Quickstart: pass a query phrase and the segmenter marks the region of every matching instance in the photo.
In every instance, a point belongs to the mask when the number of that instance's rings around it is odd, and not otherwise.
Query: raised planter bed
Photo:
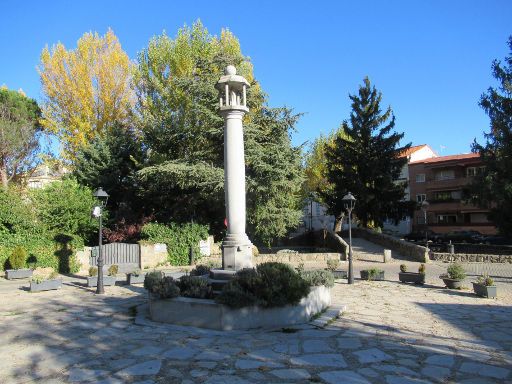
[[[116,281],[116,277],[114,276],[103,276],[103,285],[106,286],[110,286],[115,285]],[[87,277],[87,286],[90,287],[96,287],[98,279],[97,276],[93,276],[95,277]]]
[[[497,296],[497,287],[495,286],[487,286],[482,284],[474,283],[473,281],[473,287],[475,294],[482,297],[491,298],[496,298]]]
[[[425,275],[424,273],[404,272],[399,272],[399,278],[400,282],[407,283],[413,283],[419,285],[423,285],[425,282]]]
[[[336,270],[332,271],[335,280],[343,279],[347,279],[348,277],[348,272],[344,270]]]
[[[374,275],[371,280],[376,281],[381,281],[385,279],[385,275],[384,271],[381,271]],[[369,276],[369,271],[367,270],[362,270],[361,269],[360,274],[361,279],[366,280],[368,280]]]
[[[218,304],[211,300],[182,297],[171,299],[150,299],[149,304],[151,320],[159,322],[219,330],[251,329],[260,328],[277,328],[309,322],[312,316],[321,312],[329,306],[331,301],[330,289],[323,286],[313,288],[308,296],[302,299],[298,305],[275,308],[263,308],[256,306],[234,309]]]
[[[30,282],[30,291],[32,292],[36,292],[61,289],[62,285],[62,280],[60,279],[53,279],[49,280],[44,280],[38,283],[33,281]]]
[[[463,286],[463,280],[458,280],[442,277],[442,279],[445,284],[447,288],[452,289],[461,289]]]
[[[5,270],[5,278],[9,280],[16,279],[30,278],[33,274],[33,270],[31,269],[13,269],[9,270]]]
[[[136,275],[132,273],[128,273],[127,275],[126,273],[127,279],[127,284],[130,285],[139,284],[143,284],[145,279],[146,273],[141,273],[137,275]]]

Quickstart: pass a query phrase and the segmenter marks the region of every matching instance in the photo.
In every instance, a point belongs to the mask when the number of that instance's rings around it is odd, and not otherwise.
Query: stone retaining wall
[[[431,259],[436,261],[457,262],[475,262],[498,263],[512,263],[512,255],[499,255],[477,254],[465,254],[435,253],[431,253]]]
[[[355,229],[352,229],[352,237],[359,237],[382,246],[387,249],[390,249],[412,260],[422,262],[428,262],[429,258],[427,247],[416,245],[394,237],[376,232],[365,228],[359,228]]]

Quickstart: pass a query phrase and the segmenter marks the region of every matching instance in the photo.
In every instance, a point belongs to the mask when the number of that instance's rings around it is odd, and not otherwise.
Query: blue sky
[[[96,31],[103,35],[111,26],[132,60],[146,46],[150,38],[164,30],[172,37],[183,24],[191,25],[198,17],[212,34],[219,34],[222,27],[228,27],[240,40],[244,54],[250,56],[255,68],[255,75],[268,95],[271,106],[285,105],[305,114],[298,125],[292,141],[300,145],[338,127],[350,114],[349,93],[355,93],[366,75],[383,94],[383,108],[391,104],[396,116],[396,130],[405,133],[405,140],[415,144],[428,144],[441,155],[469,152],[472,139],[482,140],[482,132],[489,129],[489,119],[478,105],[479,97],[488,87],[497,85],[490,72],[493,59],[502,59],[509,54],[506,42],[511,33],[512,1],[324,1],[262,1],[240,2],[202,1],[50,1],[3,1],[0,28],[0,83],[14,89],[22,88],[29,96],[40,100],[42,96],[36,67],[42,48],[60,41],[72,49],[85,31]]]

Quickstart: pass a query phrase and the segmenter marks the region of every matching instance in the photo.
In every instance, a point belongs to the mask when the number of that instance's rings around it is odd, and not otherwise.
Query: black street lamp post
[[[97,287],[96,294],[104,294],[103,273],[103,263],[102,240],[102,220],[103,210],[107,203],[109,195],[100,187],[93,195],[100,201],[100,205],[95,207],[92,215],[99,218],[99,237],[98,235],[99,242],[97,264],[98,270]]]
[[[427,250],[428,251],[429,250],[428,241],[428,228],[427,215],[427,211],[429,204],[425,199],[421,204],[421,208],[424,214],[425,233],[425,242]]]
[[[351,220],[351,215],[352,211],[355,207],[356,199],[349,191],[348,194],[344,196],[342,200],[344,208],[348,211],[349,217],[349,261],[348,280],[348,284],[354,284],[353,267],[352,243],[351,229],[352,225]]]

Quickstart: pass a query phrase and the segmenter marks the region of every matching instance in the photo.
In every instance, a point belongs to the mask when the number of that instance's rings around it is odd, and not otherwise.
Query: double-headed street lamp
[[[100,187],[93,194],[97,199],[99,201],[100,205],[94,207],[93,212],[93,216],[99,218],[99,242],[97,264],[98,270],[97,287],[96,294],[104,294],[103,275],[103,264],[102,241],[102,220],[103,210],[107,203],[109,195]]]
[[[424,214],[425,233],[425,240],[427,251],[429,250],[428,243],[428,230],[427,215],[427,211],[429,204],[425,199],[421,204],[421,208]]]
[[[342,198],[343,206],[348,212],[349,216],[349,261],[348,280],[348,284],[354,284],[353,268],[352,245],[351,229],[352,225],[351,220],[351,213],[355,206],[356,198],[349,192]]]

